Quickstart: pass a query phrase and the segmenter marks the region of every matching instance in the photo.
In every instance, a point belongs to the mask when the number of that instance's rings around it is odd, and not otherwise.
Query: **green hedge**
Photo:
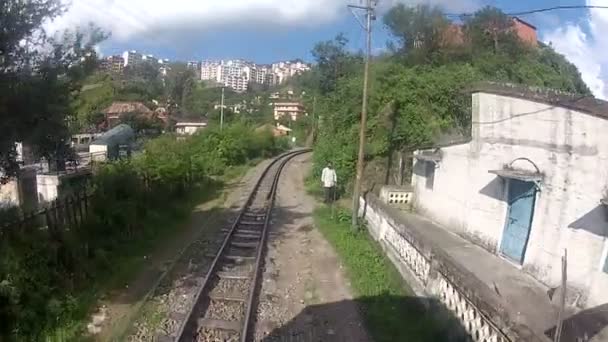
[[[149,141],[142,152],[131,159],[109,163],[96,170],[92,183],[89,212],[85,223],[77,229],[63,230],[59,236],[51,236],[47,230],[31,227],[15,233],[0,235],[0,340],[58,340],[63,341],[76,338],[83,328],[82,323],[95,299],[95,289],[101,288],[119,269],[115,263],[132,254],[132,250],[142,240],[159,238],[170,225],[158,222],[170,222],[187,213],[187,200],[194,190],[211,191],[210,186],[231,167],[241,165],[250,160],[273,155],[284,149],[284,143],[274,138],[270,132],[257,132],[251,127],[237,123],[222,130],[211,129],[183,140],[167,135]]]

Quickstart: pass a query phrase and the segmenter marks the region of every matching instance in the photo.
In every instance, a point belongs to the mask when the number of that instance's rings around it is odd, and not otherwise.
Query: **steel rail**
[[[266,198],[266,205],[260,209],[265,209],[265,218],[262,229],[256,252],[256,257],[252,280],[251,280],[245,306],[245,318],[242,322],[242,327],[240,333],[241,341],[246,341],[249,333],[250,321],[254,305],[256,290],[264,254],[271,214],[273,208],[280,175],[282,170],[289,160],[296,156],[310,152],[310,149],[300,149],[302,150],[291,151],[280,155],[273,160],[264,170],[262,174],[257,181],[247,200],[239,212],[216,255],[213,260],[209,269],[205,277],[194,298],[194,303],[189,310],[181,324],[174,341],[179,342],[192,341],[198,328],[198,318],[203,309],[204,298],[209,289],[211,280],[218,272],[218,267],[225,252],[232,241],[239,226],[243,221],[244,216],[250,208],[259,192],[262,184],[266,179],[273,167],[278,166],[276,172],[273,176],[272,184]]]

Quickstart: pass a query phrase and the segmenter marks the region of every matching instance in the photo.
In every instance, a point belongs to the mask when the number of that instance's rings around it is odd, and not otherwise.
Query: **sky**
[[[134,50],[173,60],[195,60],[241,58],[260,63],[267,63],[298,58],[312,61],[310,51],[316,42],[331,39],[341,32],[350,39],[349,48],[355,52],[365,47],[364,31],[347,8],[347,4],[361,4],[362,0],[123,0],[63,0],[69,7],[65,13],[45,26],[50,32],[86,26],[92,22],[111,34],[109,39],[100,44],[99,49],[102,55],[119,54],[126,50]],[[521,17],[537,27],[540,40],[549,43],[578,67],[585,81],[596,97],[608,99],[608,33],[608,9],[580,9],[545,12]],[[496,6],[508,13],[564,5],[608,5],[606,0],[438,0],[378,0],[378,18],[389,8],[398,3],[412,4],[427,3],[441,6],[446,13],[469,13],[486,5]],[[373,51],[380,52],[385,48],[390,36],[379,20],[374,24]]]

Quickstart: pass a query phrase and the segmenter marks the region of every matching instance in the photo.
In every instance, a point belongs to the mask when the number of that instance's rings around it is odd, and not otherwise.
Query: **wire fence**
[[[46,204],[44,208],[38,210],[22,213],[16,212],[12,218],[0,223],[0,238],[7,235],[15,233],[22,233],[32,229],[47,230],[51,233],[66,230],[76,229],[81,226],[88,216],[90,205],[91,194],[81,193],[77,193],[72,196],[52,201]]]

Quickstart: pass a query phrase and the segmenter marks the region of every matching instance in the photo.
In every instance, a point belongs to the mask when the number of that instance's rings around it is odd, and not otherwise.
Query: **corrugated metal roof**
[[[90,145],[117,145],[126,144],[132,141],[135,136],[133,129],[129,125],[121,124],[104,133],[98,138],[93,141]]]
[[[147,106],[140,102],[121,102],[117,101],[112,103],[109,107],[102,111],[107,114],[114,114],[135,113],[139,113],[146,114],[152,112]]]

